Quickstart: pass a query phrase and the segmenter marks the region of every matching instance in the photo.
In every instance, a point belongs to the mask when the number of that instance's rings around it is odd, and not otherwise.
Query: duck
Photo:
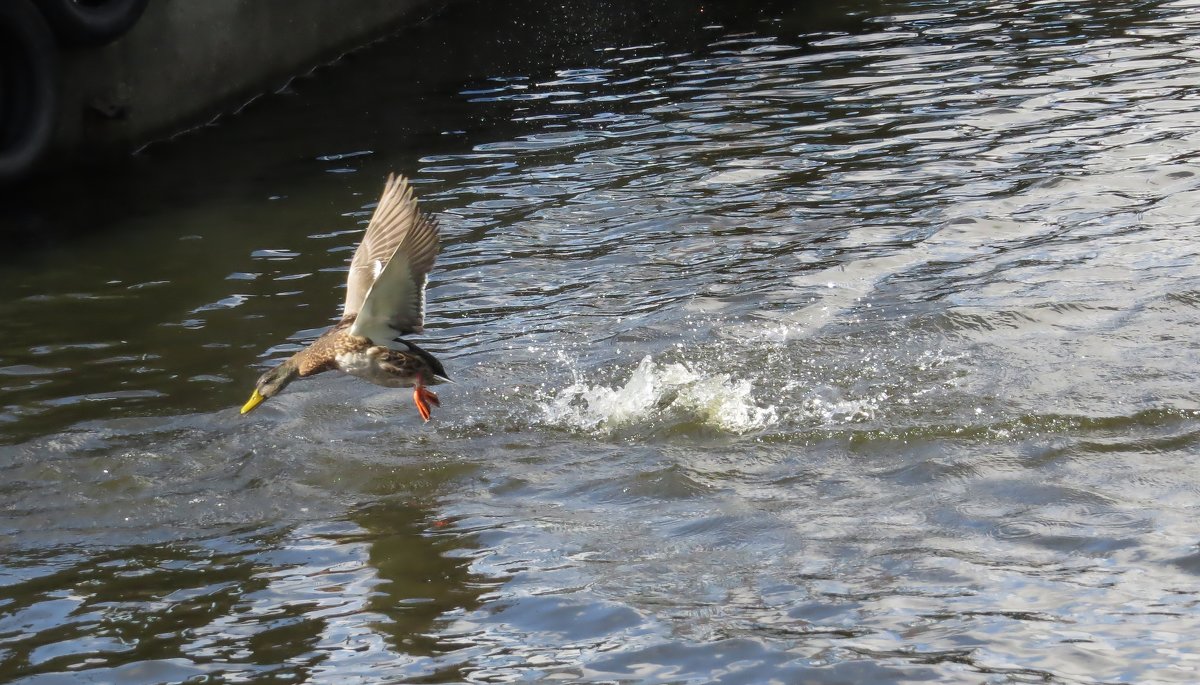
[[[420,210],[417,199],[406,177],[389,173],[383,192],[350,263],[341,319],[306,347],[261,375],[248,401],[240,409],[242,416],[283,391],[292,381],[330,371],[339,371],[387,388],[413,388],[413,399],[421,418],[428,423],[434,406],[440,407],[440,399],[428,386],[451,382],[440,360],[402,336],[423,333],[426,282],[440,249],[438,222]]]

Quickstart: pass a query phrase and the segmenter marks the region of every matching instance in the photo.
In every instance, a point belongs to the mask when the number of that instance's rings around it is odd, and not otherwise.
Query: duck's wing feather
[[[426,275],[432,268],[439,250],[438,229],[436,222],[422,213],[406,179],[401,176],[389,175],[384,191],[352,260],[348,277],[343,322],[353,317],[351,332],[368,338],[377,344],[384,345],[399,335],[422,331],[423,321]]]

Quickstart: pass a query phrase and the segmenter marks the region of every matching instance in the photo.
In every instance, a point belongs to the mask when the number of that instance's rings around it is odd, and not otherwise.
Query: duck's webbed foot
[[[424,421],[429,421],[431,414],[431,406],[440,406],[440,401],[437,395],[422,385],[416,385],[413,392],[414,401],[418,410]]]

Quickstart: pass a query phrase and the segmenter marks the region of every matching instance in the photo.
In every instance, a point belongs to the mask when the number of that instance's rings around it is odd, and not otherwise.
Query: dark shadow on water
[[[363,528],[370,543],[369,564],[374,567],[381,582],[368,602],[368,609],[388,619],[375,624],[396,651],[421,656],[430,656],[449,651],[439,638],[435,629],[444,615],[454,610],[471,611],[482,605],[481,596],[499,585],[502,579],[485,578],[469,571],[472,537],[455,530],[452,521],[430,520],[428,512],[403,504],[380,503],[363,508],[351,514],[350,519]]]
[[[636,45],[661,45],[665,51],[703,51],[716,32],[762,31],[793,35],[818,31],[855,32],[885,4],[876,0],[853,0],[799,8],[780,0],[752,4],[685,0],[654,0],[632,4],[583,0],[515,2],[498,12],[490,2],[472,0],[452,3],[439,15],[300,77],[278,92],[266,94],[234,113],[166,140],[153,142],[139,154],[98,168],[82,165],[8,193],[0,192],[0,236],[17,249],[0,254],[0,262],[17,259],[27,249],[48,249],[63,240],[121,230],[129,217],[157,213],[163,208],[196,203],[214,195],[247,194],[257,198],[265,188],[285,188],[312,175],[326,172],[330,161],[355,169],[370,157],[390,157],[380,167],[403,166],[406,158],[469,148],[472,141],[506,139],[515,129],[509,107],[463,107],[462,92],[495,78],[551,78],[556,68],[585,68],[602,62],[608,51]]]

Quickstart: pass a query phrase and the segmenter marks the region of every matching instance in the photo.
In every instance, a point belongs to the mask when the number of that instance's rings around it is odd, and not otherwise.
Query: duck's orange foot
[[[437,395],[423,386],[419,385],[414,387],[413,397],[417,408],[424,421],[428,421],[431,416],[431,405],[440,407],[440,401]]]

